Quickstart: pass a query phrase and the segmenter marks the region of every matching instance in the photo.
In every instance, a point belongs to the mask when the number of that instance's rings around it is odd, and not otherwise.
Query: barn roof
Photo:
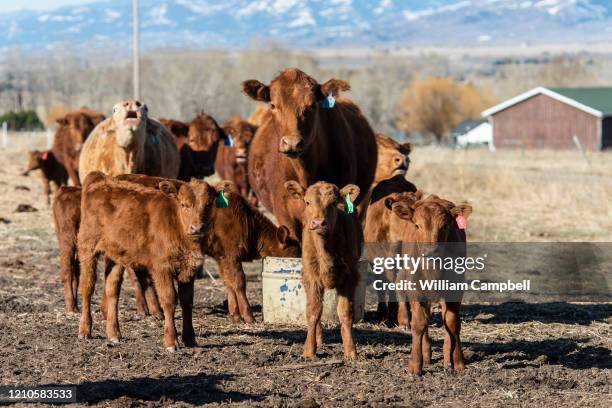
[[[482,112],[482,116],[487,117],[506,109],[539,94],[544,94],[569,105],[598,117],[612,116],[612,87],[593,87],[571,88],[553,88],[537,87],[515,97],[507,100]]]

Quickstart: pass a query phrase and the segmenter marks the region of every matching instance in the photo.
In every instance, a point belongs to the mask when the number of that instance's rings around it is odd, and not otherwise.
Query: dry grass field
[[[410,335],[404,330],[371,323],[376,299],[368,297],[366,322],[355,325],[360,358],[354,363],[342,363],[339,330],[326,330],[327,343],[314,363],[300,357],[306,327],[267,325],[261,322],[261,285],[258,262],[245,264],[257,322],[253,325],[233,324],[222,309],[223,289],[209,279],[197,280],[194,322],[199,347],[168,354],[162,350],[162,324],[152,318],[136,318],[131,285],[124,281],[120,319],[124,340],[114,348],[106,344],[99,312],[100,283],[94,298],[94,339],[77,341],[78,315],[65,315],[58,266],[58,254],[50,210],[44,201],[37,173],[21,177],[27,147],[44,147],[44,136],[13,143],[0,153],[0,378],[3,385],[77,385],[78,406],[86,404],[103,407],[214,406],[334,407],[339,406],[554,406],[559,407],[608,406],[612,395],[612,304],[540,303],[467,304],[463,308],[463,338],[468,365],[464,373],[445,372],[440,359],[443,329],[437,316],[432,326],[434,361],[420,378],[410,378],[404,371],[410,346]],[[492,154],[480,150],[458,151],[430,148],[415,148],[409,178],[423,189],[457,201],[468,201],[475,207],[469,228],[470,241],[612,241],[612,155],[593,154],[590,169],[578,153],[528,152],[505,151]],[[37,212],[14,213],[19,204],[30,204]],[[206,261],[211,272],[217,273],[214,263]]]

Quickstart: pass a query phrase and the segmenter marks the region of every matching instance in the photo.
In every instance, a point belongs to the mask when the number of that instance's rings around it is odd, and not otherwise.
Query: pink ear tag
[[[464,230],[467,228],[467,219],[461,214],[460,214],[456,216],[456,222],[458,226],[459,229]]]
[[[41,158],[43,161],[47,160],[48,156],[48,152],[44,152],[41,154]]]

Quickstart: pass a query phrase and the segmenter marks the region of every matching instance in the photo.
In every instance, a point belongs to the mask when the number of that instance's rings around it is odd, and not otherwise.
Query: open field
[[[59,271],[57,246],[51,218],[36,172],[29,177],[18,176],[25,164],[25,149],[37,144],[44,149],[44,136],[0,152],[0,356],[1,385],[76,385],[79,402],[101,407],[214,405],[323,407],[336,406],[552,406],[608,406],[612,395],[612,304],[545,303],[534,305],[516,303],[464,305],[462,338],[468,363],[465,373],[444,372],[441,359],[442,328],[437,315],[432,327],[434,361],[421,378],[411,378],[404,372],[411,336],[404,330],[370,323],[376,300],[368,297],[366,322],[355,325],[360,359],[353,363],[342,363],[339,330],[327,330],[326,343],[315,362],[300,357],[306,327],[262,324],[260,262],[246,264],[250,297],[258,321],[255,325],[233,324],[222,309],[223,289],[209,279],[197,280],[194,322],[199,347],[168,354],[162,350],[162,323],[152,318],[137,319],[130,284],[124,281],[120,320],[124,341],[114,348],[106,345],[99,309],[100,283],[94,298],[94,339],[77,341],[78,315],[65,315]],[[612,155],[593,153],[589,169],[578,153],[527,152],[524,158],[519,152],[454,151],[430,148],[415,148],[409,178],[425,190],[458,201],[466,200],[474,206],[467,238],[472,241],[612,241]],[[19,204],[31,204],[37,212],[13,213]],[[216,274],[215,264],[208,262],[207,267]]]

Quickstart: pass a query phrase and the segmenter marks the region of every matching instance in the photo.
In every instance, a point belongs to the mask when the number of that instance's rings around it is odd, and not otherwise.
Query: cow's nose
[[[190,224],[190,233],[193,234],[199,234],[202,230],[202,226],[201,224],[197,225],[192,224],[191,226]]]
[[[285,136],[281,138],[280,145],[280,151],[283,153],[301,153],[304,148],[304,142],[302,138],[296,137]]]
[[[397,168],[398,167],[405,167],[406,165],[406,160],[405,156],[401,155],[398,155],[394,157],[394,162]]]
[[[310,228],[311,230],[315,230],[320,229],[326,226],[328,224],[327,223],[324,218],[316,218],[312,220],[311,219]]]

